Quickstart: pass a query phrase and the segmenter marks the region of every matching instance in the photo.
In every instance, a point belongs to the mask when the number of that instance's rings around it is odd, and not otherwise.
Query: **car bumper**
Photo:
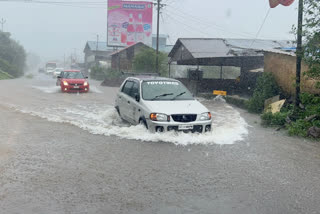
[[[203,133],[211,131],[212,121],[213,120],[207,121],[197,121],[185,123],[173,122],[163,122],[153,121],[149,119],[147,121],[148,129],[152,132],[162,132],[175,131],[179,131],[187,133],[189,132],[194,133]]]
[[[89,92],[89,86],[77,86],[79,87],[72,86],[68,85],[70,86],[61,86],[61,91],[64,92],[72,92],[70,93],[75,92],[73,93],[82,92]]]

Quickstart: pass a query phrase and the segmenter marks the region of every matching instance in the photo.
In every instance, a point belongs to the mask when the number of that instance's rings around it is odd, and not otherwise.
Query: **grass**
[[[0,70],[0,80],[9,79],[13,79],[13,77],[9,74]]]
[[[32,74],[27,74],[25,77],[29,79],[31,79],[35,76]]]

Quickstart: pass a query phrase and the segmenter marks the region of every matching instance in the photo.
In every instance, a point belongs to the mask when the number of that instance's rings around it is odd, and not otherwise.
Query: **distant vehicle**
[[[40,73],[44,73],[45,71],[45,69],[43,68],[39,68],[38,71]]]
[[[49,74],[53,74],[55,68],[56,70],[57,66],[57,63],[55,62],[47,62],[46,65],[45,70],[46,68],[46,73]]]
[[[61,91],[64,92],[88,92],[89,90],[89,83],[87,79],[89,77],[85,77],[80,70],[63,70],[57,78],[57,85],[61,87]]]
[[[195,132],[202,133],[210,131],[212,122],[211,114],[206,107],[196,100],[185,86],[179,81],[173,79],[158,77],[128,77],[122,84],[116,98],[115,107],[121,118],[133,124],[142,124],[152,132],[180,131],[187,132]]]
[[[60,73],[65,69],[63,68],[55,68],[53,72],[53,76],[56,77],[60,75]]]

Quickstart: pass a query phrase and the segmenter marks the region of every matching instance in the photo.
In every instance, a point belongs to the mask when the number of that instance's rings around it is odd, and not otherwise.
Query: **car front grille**
[[[196,120],[197,116],[196,114],[174,114],[176,115],[171,115],[174,121],[177,122],[184,122],[182,123],[192,122]]]
[[[189,132],[196,133],[194,132],[202,133],[203,129],[203,126],[201,125],[194,125],[193,129],[189,130],[179,130],[178,126],[169,126],[167,127],[167,131],[179,131],[187,133]]]
[[[83,84],[70,83],[69,85],[74,86],[82,86]]]

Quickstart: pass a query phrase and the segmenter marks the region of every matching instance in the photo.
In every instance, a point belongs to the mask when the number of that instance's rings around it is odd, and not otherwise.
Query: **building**
[[[163,52],[168,53],[172,50],[173,46],[174,45],[170,45],[167,43],[169,36],[164,34],[159,34],[159,51]],[[152,36],[152,48],[156,50],[157,42],[157,36],[158,35],[154,34]]]
[[[265,50],[264,53],[264,72],[268,72],[272,73],[276,80],[278,84],[281,88],[283,93],[284,93],[288,96],[295,95],[296,60],[296,55],[291,52],[287,52],[276,50]],[[308,66],[302,61],[301,78],[301,92],[306,92],[314,94],[320,94],[320,89],[315,88],[316,81],[311,79],[305,78],[307,77],[303,74],[308,71]]]
[[[112,47],[107,47],[107,43],[105,42],[88,41],[85,46],[84,51],[84,63],[86,68],[90,68],[91,66],[96,64],[102,61],[106,63],[111,63],[111,58],[110,54],[115,51],[114,50]]]
[[[141,52],[141,50],[145,49],[146,48],[153,49],[141,42],[135,44],[119,50],[111,54],[111,65],[112,69],[120,71],[132,71],[133,68],[132,65],[135,54],[136,55]]]
[[[252,93],[257,78],[261,72],[250,72],[264,67],[264,56],[261,50],[272,49],[270,50],[277,49],[289,48],[293,46],[293,41],[287,41],[260,40],[246,39],[231,39],[209,38],[183,38],[178,39],[172,50],[169,54],[170,60],[170,65],[174,64],[186,66],[193,68],[189,70],[187,82],[185,82],[195,93],[202,92],[212,92],[212,90],[221,90],[232,91],[238,89]]]

